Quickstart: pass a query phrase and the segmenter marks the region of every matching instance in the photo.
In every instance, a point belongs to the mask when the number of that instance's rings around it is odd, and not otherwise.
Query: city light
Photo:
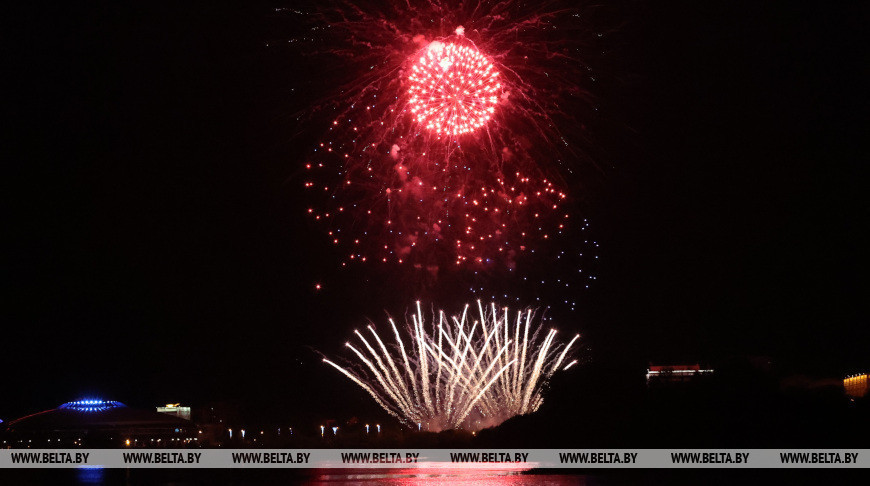
[[[99,399],[86,399],[65,403],[59,406],[58,409],[69,410],[81,412],[101,412],[116,408],[127,407],[123,403],[116,401],[107,401]]]

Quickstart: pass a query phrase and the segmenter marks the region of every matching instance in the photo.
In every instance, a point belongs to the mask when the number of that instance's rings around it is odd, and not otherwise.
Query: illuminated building
[[[700,376],[712,374],[714,370],[710,369],[701,369],[700,364],[688,365],[684,365],[664,366],[651,364],[647,371],[646,378],[648,386],[659,384],[675,384],[688,382]]]
[[[156,408],[157,412],[166,414],[178,417],[187,420],[191,420],[191,411],[190,407],[186,407],[182,406],[178,403],[173,404],[166,404],[165,406]]]
[[[3,424],[3,447],[48,448],[81,447],[183,447],[199,444],[198,431],[192,422],[177,417],[148,410],[130,408],[120,402],[95,399],[86,399],[62,404],[56,408],[25,416]]]
[[[858,398],[866,396],[868,393],[868,374],[864,373],[849,376],[844,379],[843,382],[846,394],[852,397]]]

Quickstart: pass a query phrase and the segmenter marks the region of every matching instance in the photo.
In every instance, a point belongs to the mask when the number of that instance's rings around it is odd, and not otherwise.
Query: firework
[[[557,330],[549,329],[544,333],[532,309],[519,310],[512,314],[508,308],[498,308],[495,303],[487,307],[478,300],[476,310],[467,304],[460,315],[448,316],[442,311],[434,313],[431,323],[425,323],[419,301],[402,333],[393,320],[389,320],[391,333],[396,343],[386,344],[372,324],[367,327],[368,333],[354,331],[360,344],[345,343],[359,360],[359,364],[342,366],[328,359],[322,359],[365,390],[381,407],[407,425],[425,424],[428,430],[435,431],[459,428],[473,430],[495,426],[512,417],[536,411],[542,403],[541,388],[556,371],[569,368],[577,362],[571,359],[570,352],[579,335],[566,344],[556,343]]]
[[[589,110],[589,100],[581,84],[590,79],[587,66],[579,60],[584,38],[592,33],[572,8],[540,7],[508,2],[455,4],[438,0],[419,4],[401,2],[370,5],[366,2],[284,11],[288,16],[302,16],[312,27],[290,42],[305,50],[305,55],[342,68],[345,75],[329,74],[336,91],[311,111],[330,114],[327,132],[306,162],[302,185],[313,203],[305,211],[328,233],[330,243],[341,249],[343,265],[358,262],[402,265],[436,274],[444,269],[513,270],[522,257],[562,236],[572,217],[564,176],[578,156],[579,117]],[[552,35],[557,28],[562,37]]]
[[[498,72],[493,68],[492,63],[473,47],[435,41],[428,45],[425,53],[412,68],[408,89],[410,110],[416,121],[437,134],[453,136],[469,133],[483,126],[493,115],[501,85],[497,82]]]

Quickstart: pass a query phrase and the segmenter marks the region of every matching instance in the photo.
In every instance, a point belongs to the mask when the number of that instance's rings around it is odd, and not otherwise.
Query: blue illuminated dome
[[[121,402],[98,399],[90,397],[66,403],[55,408],[35,413],[0,424],[0,434],[7,442],[3,447],[70,447],[103,448],[126,447],[160,442],[167,445],[195,445],[202,439],[194,423],[188,420],[149,409],[139,409],[127,406]],[[0,478],[0,484],[5,484]]]
[[[85,399],[66,403],[59,406],[58,409],[62,409],[83,412],[100,412],[112,409],[126,407],[123,403],[116,401],[108,401],[97,399]]]

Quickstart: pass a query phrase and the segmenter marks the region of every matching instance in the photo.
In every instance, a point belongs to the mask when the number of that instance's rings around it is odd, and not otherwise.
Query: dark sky
[[[302,201],[290,183],[308,146],[289,113],[305,103],[286,91],[312,81],[281,52],[264,46],[278,35],[270,3],[234,7],[231,2],[144,2],[131,6],[30,7],[5,17],[9,61],[2,152],[5,164],[2,321],[3,367],[0,418],[7,419],[90,394],[148,407],[173,400],[197,404],[226,399],[300,411],[318,395],[335,408],[351,386],[320,364],[311,347],[334,353],[363,316],[379,318],[390,283],[337,275],[334,255],[323,249],[324,238],[301,218]],[[867,161],[866,9],[857,2],[619,2],[600,15],[610,33],[601,43],[608,54],[596,57],[602,118],[591,136],[600,167],[587,205],[601,248],[598,286],[583,294],[575,327],[583,331],[596,361],[641,369],[649,362],[715,362],[733,355],[769,355],[784,372],[838,376],[870,367],[866,304],[867,182],[861,169]],[[322,293],[311,289],[316,281],[326,282]]]

